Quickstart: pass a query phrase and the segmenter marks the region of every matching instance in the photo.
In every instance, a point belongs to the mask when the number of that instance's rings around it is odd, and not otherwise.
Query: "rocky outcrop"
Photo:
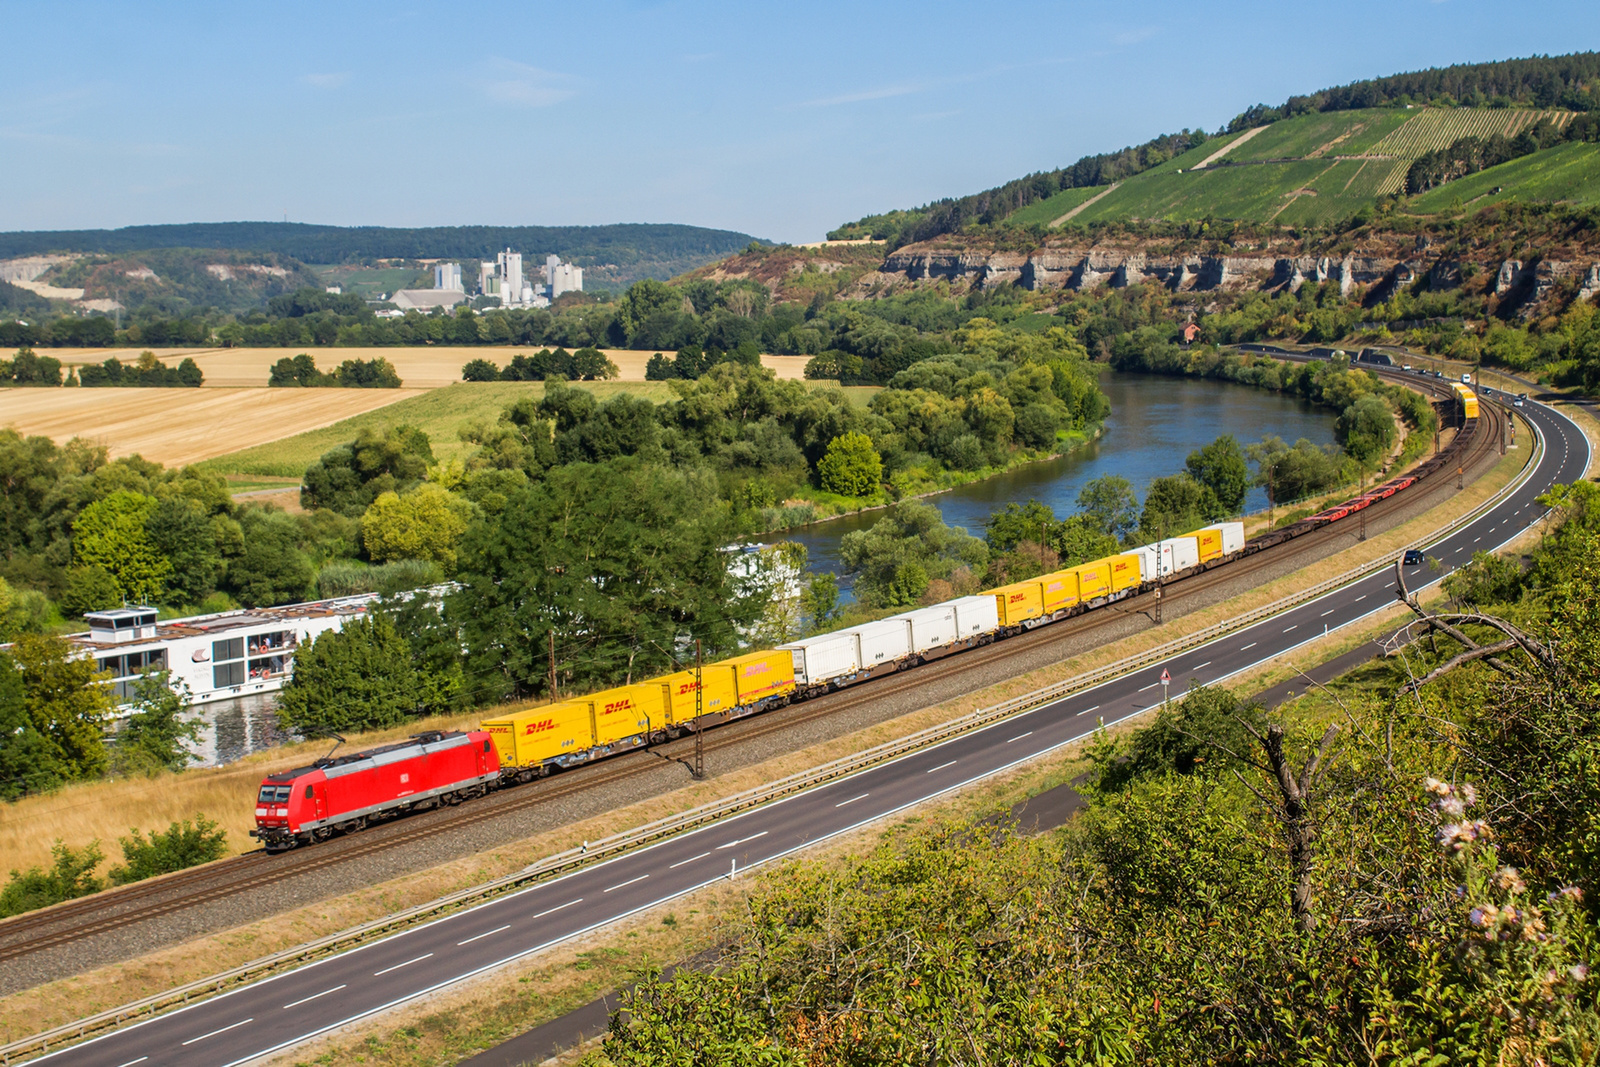
[[[1047,246],[1028,252],[943,248],[933,245],[908,246],[888,255],[874,278],[862,279],[863,294],[940,281],[957,288],[982,289],[1014,284],[1026,289],[1084,291],[1155,284],[1174,291],[1298,291],[1305,285],[1335,284],[1345,298],[1360,286],[1375,301],[1400,288],[1421,284],[1437,292],[1464,285],[1463,263],[1454,258],[1429,259],[1427,241],[1415,245],[1393,250],[1399,255],[1289,256],[1262,254],[1153,254],[1137,247]],[[1581,299],[1600,295],[1600,267],[1553,260],[1506,260],[1498,265],[1478,264],[1496,272],[1493,291],[1510,306],[1531,308],[1574,279]]]

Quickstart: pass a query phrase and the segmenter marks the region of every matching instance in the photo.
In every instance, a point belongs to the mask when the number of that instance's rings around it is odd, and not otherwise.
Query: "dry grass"
[[[266,383],[273,363],[303,353],[310,355],[322,371],[332,371],[344,360],[368,360],[381,357],[392,363],[407,388],[433,388],[461,381],[461,367],[470,360],[484,358],[504,367],[516,353],[532,354],[542,346],[437,346],[360,348],[352,347],[189,349],[155,349],[156,355],[173,365],[185,357],[193,358],[205,375],[205,387],[263,387]],[[619,369],[619,381],[644,381],[646,364],[653,352],[603,349]],[[61,349],[49,353],[70,366],[101,362],[113,355],[126,362],[137,354],[131,350]],[[781,378],[800,379],[809,357],[766,355],[761,360]]]
[[[79,436],[105,445],[114,457],[136,454],[169,466],[191,463],[329,425],[422,394],[423,390],[318,389],[289,390],[260,387],[245,389],[149,389],[143,388],[5,389],[0,424],[27,435],[42,435],[60,441]]]

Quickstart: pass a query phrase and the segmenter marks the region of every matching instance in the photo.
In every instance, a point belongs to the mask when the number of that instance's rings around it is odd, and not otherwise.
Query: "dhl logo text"
[[[631,698],[626,698],[621,700],[606,704],[603,709],[603,714],[609,714],[630,709],[634,706]]]
[[[531,735],[555,729],[556,725],[554,719],[548,719],[540,721],[528,723],[524,729],[524,735]]]
[[[764,661],[757,663],[749,664],[744,667],[743,674],[747,677],[770,672],[772,666],[768,663]]]

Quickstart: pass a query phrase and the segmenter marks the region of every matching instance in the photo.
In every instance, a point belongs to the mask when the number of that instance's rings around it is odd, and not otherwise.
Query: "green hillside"
[[[1600,145],[1575,143],[1560,146],[1504,163],[1421,194],[1410,201],[1409,208],[1415,212],[1432,213],[1451,209],[1458,203],[1475,209],[1504,200],[1562,200],[1584,205],[1600,204]]]
[[[1067,225],[1157,219],[1182,222],[1213,218],[1282,225],[1326,224],[1348,217],[1382,197],[1403,192],[1410,164],[1421,155],[1446,149],[1463,138],[1514,138],[1541,123],[1562,131],[1576,116],[1572,111],[1498,108],[1404,108],[1319,112],[1276,121],[1245,135],[1213,139],[1161,166],[1127,178],[1117,188],[1084,207]],[[1450,182],[1411,200],[1410,210],[1432,213],[1500,188],[1499,198],[1592,202],[1600,198],[1594,167],[1595,144],[1572,143],[1546,149]],[[1069,207],[1092,199],[1099,190],[1070,190],[1018,212],[1005,220],[1012,225],[1049,225]]]

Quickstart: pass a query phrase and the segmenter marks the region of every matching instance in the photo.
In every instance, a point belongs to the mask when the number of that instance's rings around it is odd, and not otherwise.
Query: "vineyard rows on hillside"
[[[1565,126],[1575,113],[1570,111],[1493,109],[1441,109],[1429,108],[1422,111],[1369,149],[1369,154],[1407,159],[1412,159],[1446,148],[1459,139],[1469,137],[1484,139],[1497,135],[1512,137],[1541,120],[1548,120],[1558,128]]]

